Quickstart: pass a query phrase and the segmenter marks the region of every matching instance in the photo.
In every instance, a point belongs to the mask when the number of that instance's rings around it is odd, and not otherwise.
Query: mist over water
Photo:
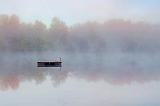
[[[24,81],[28,81],[32,80],[38,83],[45,81],[46,77],[49,76],[53,79],[53,83],[57,85],[61,84],[61,82],[64,82],[71,75],[81,79],[86,79],[84,80],[93,82],[98,81],[104,81],[111,84],[116,85],[123,85],[135,83],[135,82],[140,83],[146,83],[154,81],[159,81],[160,79],[160,75],[159,71],[160,67],[160,63],[158,62],[160,58],[158,55],[154,55],[154,56],[142,53],[135,54],[129,53],[117,53],[98,55],[89,53],[83,54],[65,54],[53,52],[46,51],[46,52],[29,53],[25,53],[7,54],[2,57],[0,63],[1,63],[0,68],[1,66],[0,74],[1,78],[0,81],[1,89],[6,90],[11,88],[15,89],[19,87],[20,83]],[[62,59],[62,69],[58,68],[41,68],[37,67],[37,61],[54,61],[55,57],[56,57],[61,55]]]
[[[26,101],[26,105],[32,103],[29,99],[26,100],[27,96],[22,97],[19,95],[23,94],[23,90],[25,89],[27,93],[33,96],[33,98],[37,98],[37,95],[45,94],[47,100],[40,96],[33,103],[39,105],[46,104],[50,106],[54,104],[62,106],[76,106],[80,106],[84,105],[89,106],[104,106],[108,105],[113,106],[126,106],[130,105],[137,106],[142,105],[146,106],[159,105],[158,99],[160,96],[158,92],[160,79],[160,41],[160,25],[155,25],[144,22],[135,22],[123,20],[112,20],[102,23],[94,22],[80,23],[72,26],[68,26],[62,21],[57,18],[53,18],[50,26],[48,27],[40,21],[36,21],[33,23],[25,23],[20,20],[18,16],[14,15],[9,16],[7,15],[0,15],[0,91],[8,91],[12,90],[18,92],[17,100],[21,99],[22,102],[17,101],[17,103],[22,104]],[[41,68],[37,67],[37,61],[54,61],[57,57],[62,57],[62,68]],[[32,85],[31,89],[24,85]],[[74,101],[74,103],[69,102],[68,98]],[[84,95],[89,95],[85,97],[89,99],[84,99]],[[54,98],[55,102],[49,100]],[[15,101],[10,100],[11,101],[16,105]],[[49,83],[51,81],[52,88]],[[2,101],[0,105],[4,105]],[[129,97],[128,101],[125,100]],[[31,90],[33,94],[30,94]],[[59,101],[62,99],[63,102]],[[55,94],[57,94],[55,98]]]
[[[148,23],[142,22],[136,22],[121,20],[113,20],[107,21],[103,23],[91,22],[80,24],[81,23],[69,27],[62,21],[57,18],[53,18],[52,22],[50,27],[46,27],[45,24],[40,21],[36,21],[35,23],[25,23],[21,22],[18,16],[14,15],[9,16],[7,15],[0,15],[0,51],[1,81],[2,89],[6,87],[17,86],[20,84],[13,84],[9,81],[6,86],[4,82],[9,79],[14,79],[19,82],[32,79],[35,80],[40,74],[42,78],[46,78],[44,72],[39,71],[37,76],[37,70],[39,70],[36,66],[36,61],[51,61],[58,57],[62,57],[63,61],[63,72],[65,78],[59,80],[65,80],[67,77],[67,73],[73,73],[76,77],[83,78],[87,80],[104,80],[109,83],[114,84],[129,84],[135,82],[143,83],[145,82],[159,80],[160,58],[159,51],[160,53],[159,33],[160,35],[160,25],[152,25]]]

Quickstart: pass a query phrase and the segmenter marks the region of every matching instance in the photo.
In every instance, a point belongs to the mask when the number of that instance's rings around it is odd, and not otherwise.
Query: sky
[[[53,17],[58,17],[69,25],[71,25],[77,23],[81,23],[89,21],[94,21],[103,22],[107,20],[116,19],[120,19],[136,21],[146,21],[152,23],[160,23],[160,11],[159,13],[160,7],[160,1],[158,0],[64,0],[13,0],[0,0],[0,14],[5,14],[9,15],[14,14],[18,15],[24,22],[32,22],[36,20],[40,20],[46,23],[48,25]]]

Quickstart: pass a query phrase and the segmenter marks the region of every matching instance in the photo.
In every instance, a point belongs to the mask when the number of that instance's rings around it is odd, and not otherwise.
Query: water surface
[[[0,65],[0,105],[3,106],[29,106],[27,105],[34,106],[159,106],[160,104],[159,100],[160,96],[160,75],[159,68],[160,70],[160,65],[159,61],[160,57],[159,55],[141,54],[120,53],[116,54],[104,54],[100,55],[92,54],[78,54],[66,55],[58,53],[46,52],[48,53],[36,53],[16,54],[9,54],[1,55]],[[56,68],[40,68],[36,67],[36,62],[45,60],[52,61],[57,55],[61,55],[63,60],[62,69]]]

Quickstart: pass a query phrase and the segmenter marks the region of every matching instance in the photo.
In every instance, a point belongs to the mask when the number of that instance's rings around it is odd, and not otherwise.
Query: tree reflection
[[[4,65],[1,64],[0,77],[0,89],[3,90],[7,90],[11,89],[15,90],[16,89],[25,81],[34,81],[36,85],[37,84],[41,84],[42,83],[49,77],[52,82],[54,87],[56,87],[64,83],[67,78],[72,77],[70,78],[75,77],[79,79],[84,79],[87,81],[95,82],[98,81],[104,81],[107,83],[118,85],[129,84],[133,83],[131,82],[143,83],[151,81],[159,81],[160,79],[159,67],[156,68],[151,66],[151,65],[147,67],[148,66],[142,67],[140,69],[140,64],[138,60],[136,61],[128,61],[125,65],[121,64],[124,62],[120,62],[110,65],[106,64],[107,60],[101,59],[92,59],[91,58],[87,60],[87,58],[83,55],[85,59],[85,60],[81,61],[76,59],[75,57],[74,61],[73,59],[74,63],[66,64],[63,65],[62,70],[60,70],[56,68],[38,68],[34,63],[33,65],[33,60],[29,62],[27,62],[28,56],[26,60],[22,59],[18,59],[17,62],[8,62],[8,60],[5,60],[8,65],[6,65],[1,61]],[[75,61],[79,61],[78,63]],[[119,63],[120,65],[116,65]],[[67,59],[65,58],[67,62]],[[117,61],[116,58],[115,61]]]

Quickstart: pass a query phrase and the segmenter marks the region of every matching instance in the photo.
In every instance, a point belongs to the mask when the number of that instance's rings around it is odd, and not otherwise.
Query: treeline
[[[131,52],[155,52],[160,51],[160,25],[153,25],[143,22],[136,22],[121,20],[113,20],[107,21],[103,23],[94,22],[90,22],[82,23],[71,26],[67,26],[64,22],[57,18],[53,18],[51,23],[48,28],[43,22],[37,20],[33,23],[27,23],[21,22],[18,16],[14,15],[9,16],[7,15],[0,15],[0,51],[7,52],[5,51],[20,52],[42,51],[49,50],[54,51],[77,52],[110,52],[114,51]]]

